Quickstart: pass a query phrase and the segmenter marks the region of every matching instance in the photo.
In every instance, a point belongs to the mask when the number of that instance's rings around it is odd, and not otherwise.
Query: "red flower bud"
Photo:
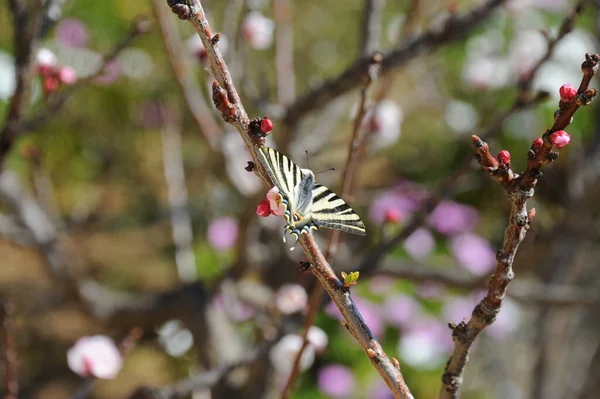
[[[577,93],[577,89],[572,85],[568,84],[564,84],[566,85],[561,86],[559,90],[561,101],[566,102],[571,102],[575,97]]]
[[[50,94],[54,92],[58,89],[59,85],[59,81],[54,77],[53,76],[49,76],[44,78],[43,83],[43,89],[46,94]]]
[[[571,138],[569,134],[563,130],[558,130],[560,131],[553,132],[550,136],[550,140],[554,146],[556,146],[557,149],[561,149],[569,144],[571,140]]]
[[[273,128],[273,122],[267,117],[266,117],[262,119],[260,126],[262,132],[265,133],[269,133]]]
[[[386,222],[389,222],[394,223],[400,221],[400,220],[402,216],[401,212],[397,209],[395,208],[391,208],[387,210],[386,210],[384,214],[384,218]]]
[[[259,204],[256,210],[256,214],[262,217],[268,217],[271,213],[270,204],[268,200],[264,199]]]
[[[532,149],[536,150],[540,148],[543,144],[543,139],[538,137],[534,141],[533,139],[532,145]]]
[[[511,160],[511,156],[509,152],[507,150],[503,150],[499,152],[498,157],[497,157],[500,164],[504,164],[505,165],[509,164]]]

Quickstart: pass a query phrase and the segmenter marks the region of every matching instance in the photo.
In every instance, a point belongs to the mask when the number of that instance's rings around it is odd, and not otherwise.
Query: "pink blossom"
[[[207,235],[208,235],[208,240],[211,246],[218,251],[227,251],[233,247],[238,237],[238,230],[237,221],[229,216],[215,219],[210,222]]]
[[[534,139],[532,143],[532,147],[531,148],[535,150],[539,149],[543,144],[544,142],[542,138],[538,137],[539,138]]]
[[[478,235],[471,233],[466,233],[453,237],[450,243],[451,251],[459,264],[472,273],[476,275],[483,275],[490,272],[494,268],[495,262],[495,252],[488,241]]]
[[[101,379],[111,379],[115,378],[121,369],[123,364],[123,359],[118,349],[113,340],[106,336],[99,335],[88,337],[81,337],[67,352],[67,362],[70,369],[74,372],[83,377],[93,377]]]
[[[67,47],[76,47],[74,48],[84,47],[88,40],[88,33],[86,27],[80,20],[72,18],[68,18],[60,21],[55,30],[55,35],[57,42]]]
[[[429,256],[435,247],[435,240],[433,236],[430,231],[425,228],[420,228],[415,231],[408,237],[404,240],[403,247],[409,256],[414,259],[423,259]]]
[[[402,294],[397,294],[387,298],[384,303],[382,313],[387,322],[395,326],[400,327],[408,325],[415,317],[421,309],[420,305],[416,300],[409,296]]]
[[[97,84],[103,85],[110,84],[116,81],[121,75],[121,65],[116,61],[108,63],[102,71],[100,75],[96,76],[93,81]]]
[[[412,212],[418,207],[418,202],[406,195],[393,191],[387,191],[377,196],[371,204],[369,214],[370,218],[374,223],[381,224],[386,220],[386,215],[392,210],[399,212],[401,214],[408,214]]]
[[[262,133],[269,133],[273,128],[273,122],[267,117],[266,117],[261,120],[260,127]]]
[[[57,79],[63,84],[69,85],[74,84],[77,80],[77,74],[75,70],[71,67],[69,66],[62,66],[64,67],[59,67],[56,72]]]
[[[569,84],[563,84],[565,85],[561,86],[559,90],[561,101],[566,102],[571,102],[575,97],[577,93],[577,90],[573,85]]]
[[[275,23],[270,19],[266,17],[259,11],[252,11],[247,14],[242,23],[241,33],[250,47],[257,50],[264,50],[270,47],[273,41],[273,34],[275,27]]]
[[[298,284],[285,284],[279,288],[275,296],[275,306],[280,312],[287,315],[303,311],[306,307],[308,302],[308,296],[304,287]]]
[[[43,79],[42,86],[45,94],[47,95],[52,93],[58,90],[59,86],[59,81],[53,76],[48,76]]]
[[[333,398],[346,398],[354,395],[355,381],[351,369],[345,366],[338,364],[333,364],[324,367],[319,370],[317,377],[317,383],[320,390],[327,396]]]
[[[57,57],[53,52],[46,48],[40,48],[36,54],[36,63],[38,67],[50,67],[51,69],[56,66],[57,62]]]
[[[422,318],[421,320],[413,321],[402,335],[398,344],[398,350],[404,362],[411,366],[426,369],[432,369],[440,366],[447,358],[448,354],[452,349],[453,345],[451,336],[445,324],[437,320],[429,318]]]
[[[430,225],[439,232],[446,235],[458,234],[471,229],[475,226],[478,221],[478,213],[476,209],[472,207],[451,201],[441,201],[431,214],[429,221]]]
[[[270,204],[268,200],[264,199],[259,204],[256,210],[256,214],[262,217],[267,217],[271,215],[271,213]]]
[[[278,216],[283,216],[285,213],[285,207],[282,202],[282,198],[279,193],[279,189],[275,186],[269,190],[266,196],[267,200],[269,200],[270,208],[272,213]]]
[[[550,140],[557,149],[561,149],[568,145],[570,143],[571,139],[570,135],[566,132],[563,130],[553,132],[550,136]]]

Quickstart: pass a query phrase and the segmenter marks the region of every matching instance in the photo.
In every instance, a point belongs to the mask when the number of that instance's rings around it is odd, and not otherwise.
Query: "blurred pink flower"
[[[212,220],[209,225],[208,232],[208,240],[211,246],[218,251],[227,251],[233,247],[238,237],[238,227],[237,222],[234,218],[228,217],[223,217]]]
[[[55,54],[50,50],[46,48],[40,48],[36,54],[36,64],[38,68],[49,68],[50,71],[57,65],[57,58]]]
[[[73,47],[77,48],[85,46],[88,40],[88,33],[86,28],[82,21],[72,18],[67,18],[60,21],[56,27],[55,32],[55,36],[58,43],[67,47]]]
[[[308,296],[304,287],[298,284],[285,284],[278,289],[275,295],[275,306],[283,314],[287,315],[303,311],[306,307],[308,302]]]
[[[378,378],[370,389],[368,397],[371,399],[395,399],[389,388],[382,379]]]
[[[256,212],[256,214],[262,217],[267,217],[271,215],[270,203],[268,200],[264,199],[265,200],[261,200],[261,201],[257,207]]]
[[[387,298],[384,303],[382,312],[383,316],[388,323],[397,327],[403,327],[410,323],[421,310],[421,306],[418,301],[407,295],[401,294],[397,294]]]
[[[416,259],[423,259],[428,257],[431,253],[435,247],[435,240],[432,234],[425,228],[420,228],[415,230],[411,235],[404,240],[403,246],[405,250],[411,258]]]
[[[240,322],[246,321],[254,316],[254,309],[248,304],[242,301],[238,300],[233,300],[228,295],[216,294],[213,300],[215,305],[220,308],[224,310],[233,320]]]
[[[367,126],[371,133],[371,137],[374,147],[378,149],[387,147],[393,144],[399,139],[401,132],[401,126],[404,117],[401,109],[397,103],[391,100],[383,100],[376,105],[367,115],[365,119]]]
[[[496,263],[494,250],[487,240],[473,233],[466,233],[453,237],[450,243],[451,251],[459,264],[472,273],[476,275],[483,275],[491,271]]]
[[[71,67],[69,66],[62,66],[57,69],[56,73],[57,79],[58,79],[60,83],[68,85],[74,84],[77,80],[77,74],[75,70]]]
[[[264,50],[270,47],[273,41],[273,34],[275,27],[275,23],[270,19],[266,17],[259,11],[252,11],[247,14],[242,23],[241,33],[250,47],[257,50]]]
[[[479,219],[477,210],[473,207],[461,204],[451,201],[441,201],[432,213],[429,219],[429,222],[432,227],[439,232],[446,235],[451,235],[461,233],[470,230],[475,226]]]
[[[288,334],[280,339],[270,350],[269,357],[275,371],[283,375],[287,375],[291,372],[295,359],[303,344],[302,336],[295,334]],[[303,371],[309,368],[313,364],[315,357],[315,351],[313,345],[307,345],[301,356],[300,366],[300,370]]]
[[[74,372],[83,377],[93,377],[101,379],[111,379],[115,378],[121,369],[123,364],[123,359],[118,349],[113,340],[106,336],[99,335],[80,338],[67,352],[67,362],[70,369]]]
[[[385,222],[387,213],[391,210],[395,210],[404,215],[412,212],[416,209],[418,205],[416,201],[408,196],[395,191],[396,190],[390,190],[378,195],[371,204],[369,214],[370,219],[375,223],[380,224]]]
[[[320,390],[329,397],[336,398],[344,398],[353,396],[355,385],[355,381],[351,369],[345,366],[338,364],[332,364],[319,369],[317,377],[317,383]]]
[[[93,79],[94,83],[102,85],[110,84],[116,81],[121,75],[121,69],[120,65],[116,60],[107,64],[103,70],[100,75],[97,76]]]
[[[510,64],[507,60],[496,57],[486,57],[478,55],[471,55],[466,61],[463,67],[463,80],[467,85],[477,89],[500,88],[506,86],[511,80],[511,75]]]
[[[145,101],[137,105],[137,113],[136,118],[139,125],[146,129],[158,129],[163,125],[164,121],[164,112],[162,107],[158,103],[149,101]]]

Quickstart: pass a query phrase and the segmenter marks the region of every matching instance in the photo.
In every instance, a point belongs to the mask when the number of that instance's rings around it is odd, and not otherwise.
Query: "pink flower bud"
[[[509,164],[511,160],[511,156],[509,152],[507,150],[503,150],[499,152],[498,157],[497,157],[500,164],[504,164],[505,165]]]
[[[563,130],[558,130],[560,131],[553,132],[550,136],[550,140],[554,146],[556,146],[557,149],[561,149],[569,144],[571,140],[571,138],[569,134]]]
[[[260,202],[256,210],[256,214],[262,217],[268,217],[271,213],[270,205],[268,200],[265,199]]]
[[[577,93],[577,89],[572,85],[568,84],[564,84],[566,85],[561,86],[559,90],[561,101],[566,102],[571,102],[575,97]]]
[[[54,71],[54,67],[52,65],[44,64],[40,64],[37,66],[37,70],[38,72],[42,77],[46,77],[51,75]]]
[[[67,85],[71,85],[77,81],[77,74],[75,70],[71,67],[69,66],[63,66],[65,67],[61,67],[56,71],[56,75],[59,82]]]
[[[532,149],[536,150],[540,148],[543,144],[543,139],[539,137],[534,140],[533,139],[532,145]]]
[[[395,223],[401,220],[402,215],[400,211],[401,210],[399,210],[395,208],[391,208],[385,211],[385,213],[384,218],[386,222]]]
[[[262,119],[260,126],[262,133],[269,133],[273,128],[273,122],[267,117],[266,117]]]
[[[52,76],[48,76],[44,78],[43,83],[43,89],[46,95],[50,94],[54,92],[58,89],[59,85],[59,81],[54,77]]]

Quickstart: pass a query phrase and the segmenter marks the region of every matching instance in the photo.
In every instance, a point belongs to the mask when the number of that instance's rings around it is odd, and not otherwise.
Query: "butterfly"
[[[258,159],[277,188],[281,196],[281,202],[284,206],[286,222],[284,230],[298,239],[301,234],[307,233],[312,229],[316,230],[320,227],[335,229],[359,235],[366,235],[365,225],[357,214],[341,198],[326,187],[316,182],[314,174],[311,170],[300,168],[286,156],[269,147],[262,147],[257,151]]]

